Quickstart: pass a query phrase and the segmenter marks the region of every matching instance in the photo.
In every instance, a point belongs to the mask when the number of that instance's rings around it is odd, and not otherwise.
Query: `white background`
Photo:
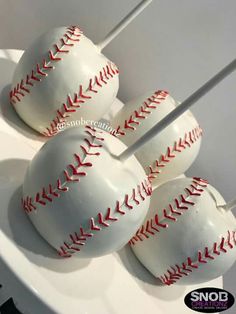
[[[153,0],[152,4],[125,30],[103,52],[114,61],[120,67],[120,87],[119,96],[121,100],[126,101],[151,89],[167,89],[175,99],[182,100],[235,57],[236,47],[235,33],[236,27],[236,0],[177,0]],[[36,36],[52,27],[77,24],[83,29],[85,34],[95,42],[99,42],[108,31],[129,11],[137,4],[138,0],[63,0],[0,0],[0,48],[12,48],[25,49]],[[187,174],[207,178],[223,195],[227,201],[236,196],[236,151],[235,144],[236,126],[235,122],[236,112],[236,101],[235,94],[236,72],[195,105],[192,109],[204,131],[202,147],[199,156]],[[224,278],[224,287],[236,295],[236,264]],[[235,313],[235,308],[227,313]]]

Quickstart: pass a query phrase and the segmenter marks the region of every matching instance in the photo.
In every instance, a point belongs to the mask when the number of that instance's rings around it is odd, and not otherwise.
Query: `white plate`
[[[0,106],[3,111],[0,117],[0,242],[0,280],[2,284],[7,286],[11,292],[20,310],[25,313],[42,314],[52,313],[71,314],[118,314],[143,313],[168,314],[173,313],[178,314],[193,313],[183,304],[184,296],[197,286],[184,287],[180,286],[165,287],[159,286],[157,281],[153,278],[137,260],[128,246],[116,253],[91,260],[72,259],[66,260],[58,258],[56,254],[36,232],[20,206],[21,186],[26,168],[31,158],[43,143],[43,139],[35,133],[22,122],[18,118],[7,101],[7,94],[9,90],[5,86],[9,84],[15,65],[22,52],[11,50],[1,50],[0,55],[0,73],[6,73],[0,80],[1,89]],[[197,287],[212,286],[222,288],[222,277]]]

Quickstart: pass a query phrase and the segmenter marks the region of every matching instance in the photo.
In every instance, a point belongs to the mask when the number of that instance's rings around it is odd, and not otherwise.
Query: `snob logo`
[[[233,306],[234,302],[235,302],[234,297],[232,294],[222,289],[214,288],[200,288],[202,289],[197,289],[187,294],[184,300],[185,304],[192,310],[203,313],[218,313],[226,310]]]

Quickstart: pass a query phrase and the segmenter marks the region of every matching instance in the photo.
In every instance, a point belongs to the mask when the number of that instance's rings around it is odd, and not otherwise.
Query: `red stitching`
[[[155,215],[145,222],[145,224],[140,227],[133,238],[132,237],[131,245],[135,245],[139,241],[143,240],[143,236],[147,236],[147,233],[155,235],[156,233],[161,231],[161,229],[169,227],[169,224],[165,221],[173,222],[177,222],[180,217],[183,213],[191,208],[195,203],[191,198],[192,195],[197,196],[201,196],[204,190],[197,194],[191,192],[192,185],[191,183],[189,188],[184,188],[188,195],[181,194],[176,198],[174,199],[173,203],[168,204],[168,206],[160,211],[157,208]],[[206,188],[207,186],[206,181],[199,178],[193,178],[193,183],[196,179],[200,184],[204,184]]]
[[[115,131],[112,132],[113,135],[117,136],[121,135],[122,136],[126,135],[126,130],[128,129],[132,131],[136,130],[136,125],[140,125],[141,121],[139,120],[145,119],[147,115],[151,113],[151,110],[147,110],[150,109],[156,109],[158,104],[160,104],[162,100],[165,100],[168,95],[168,91],[159,90],[155,91],[153,95],[145,100],[142,105],[139,109],[134,111],[129,117],[129,118],[125,120],[123,124],[116,127]]]
[[[62,178],[58,178],[55,184],[49,184],[48,187],[42,187],[41,191],[37,192],[34,197],[30,196],[26,196],[22,201],[22,205],[25,211],[28,213],[32,212],[33,209],[36,210],[38,209],[38,206],[46,206],[47,203],[53,201],[53,199],[59,197],[61,193],[68,192],[69,190],[69,183],[75,182],[79,182],[82,177],[86,176],[86,168],[89,168],[93,166],[92,162],[88,161],[83,161],[82,157],[76,153],[74,155],[74,163],[69,164],[63,171],[63,175]],[[86,150],[84,146],[83,147],[86,151],[86,156],[97,156],[101,154],[96,151],[103,146],[101,145],[94,145],[91,141],[95,139],[99,141],[104,140],[98,137],[95,129],[93,129],[93,135],[85,131],[91,138],[90,145]],[[87,125],[84,130],[91,130]],[[86,145],[88,144],[85,137],[84,141]]]
[[[15,85],[10,92],[10,101],[13,105],[21,101],[25,94],[24,92],[30,93],[30,87],[34,86],[32,79],[35,83],[41,81],[48,73],[44,73],[54,68],[53,64],[58,61],[60,61],[62,58],[58,56],[69,52],[69,48],[65,50],[64,46],[70,47],[74,45],[69,42],[75,41],[74,37],[76,37],[76,41],[79,41],[78,37],[80,37],[82,33],[79,27],[76,26],[66,27],[66,33],[62,36],[67,38],[67,41],[64,40],[64,38],[60,38],[60,48],[58,44],[53,45],[55,52],[51,48],[48,52],[48,59],[44,59],[40,62],[36,64],[35,69],[32,69],[31,74],[27,74],[21,81],[22,82]],[[28,85],[27,92],[26,89],[27,84]],[[72,36],[65,36],[69,34]]]
[[[214,242],[212,247],[205,247],[203,251],[198,251],[197,261],[193,262],[192,257],[187,257],[186,261],[180,265],[171,266],[165,273],[158,278],[166,285],[171,285],[175,283],[184,276],[187,276],[192,273],[194,269],[198,269],[202,264],[206,264],[210,262],[210,260],[215,260],[220,254],[227,253],[228,249],[232,249],[236,247],[236,241],[234,241],[235,237],[235,231],[228,231],[227,237],[222,236],[220,242]]]
[[[188,142],[188,148],[190,148],[192,144],[194,144],[200,137],[202,133],[200,126],[198,126],[192,130],[184,135],[184,139],[180,138],[179,140],[174,143],[174,146],[169,146],[167,147],[167,151],[166,153],[161,155],[160,160],[155,160],[154,162],[154,166],[149,165],[148,170],[148,177],[152,182],[152,180],[157,178],[158,176],[162,171],[160,168],[162,168],[166,167],[168,163],[172,161],[178,155],[175,153],[180,153],[184,150],[185,150],[187,145],[183,144]],[[196,134],[196,135],[193,139],[192,135],[190,141],[190,134]]]
[[[147,187],[147,186],[151,189],[150,183],[145,180],[139,185],[135,189],[137,193],[133,193],[133,188],[132,193],[125,195],[122,203],[117,201],[115,206],[113,216],[111,214],[111,207],[107,208],[105,214],[98,212],[97,216],[89,218],[89,228],[86,232],[81,226],[79,233],[75,232],[68,235],[68,240],[63,243],[57,251],[61,257],[72,257],[73,253],[80,252],[82,249],[81,245],[84,246],[88,240],[88,238],[92,238],[96,232],[100,232],[104,229],[110,227],[112,223],[114,223],[119,220],[121,216],[126,215],[127,210],[130,210],[132,206],[130,204],[131,201],[137,203],[137,194],[140,198],[138,202],[140,204],[143,199],[138,192],[141,186]],[[78,249],[77,245],[81,246]],[[143,236],[148,237],[147,234]]]
[[[93,79],[89,79],[88,87],[85,88],[84,86],[80,85],[79,87],[79,91],[74,93],[74,98],[69,95],[67,96],[67,100],[64,104],[63,102],[61,109],[58,109],[57,112],[56,116],[52,121],[50,125],[44,130],[43,134],[48,137],[54,136],[54,135],[58,133],[57,124],[56,126],[53,122],[54,120],[63,119],[70,117],[72,113],[76,112],[77,108],[80,108],[80,104],[84,103],[88,100],[92,98],[91,92],[95,93],[99,92],[93,88],[96,86],[102,88],[103,86],[106,78],[107,82],[109,78],[107,71],[107,76],[103,75],[101,80],[100,75],[100,74]],[[117,66],[109,61],[106,68],[103,69],[105,69],[110,68],[110,72],[113,67],[117,69],[115,74],[119,73],[118,69],[115,67]]]

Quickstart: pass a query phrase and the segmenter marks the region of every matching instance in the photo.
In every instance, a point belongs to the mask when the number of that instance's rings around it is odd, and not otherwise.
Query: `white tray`
[[[23,313],[38,314],[58,313],[65,314],[120,314],[143,313],[168,314],[172,313],[179,314],[194,313],[184,305],[184,297],[187,293],[195,288],[210,286],[222,288],[222,277],[206,284],[186,287],[181,286],[161,287],[158,283],[137,260],[128,247],[116,253],[91,260],[84,260],[76,259],[66,260],[58,258],[56,254],[36,232],[20,206],[21,186],[26,168],[30,160],[43,143],[44,139],[35,133],[22,122],[18,118],[8,102],[7,97],[13,71],[22,51],[12,50],[0,50],[0,73],[4,73],[0,79],[0,90],[2,90],[0,98],[0,283],[7,287],[14,299],[18,307]]]

